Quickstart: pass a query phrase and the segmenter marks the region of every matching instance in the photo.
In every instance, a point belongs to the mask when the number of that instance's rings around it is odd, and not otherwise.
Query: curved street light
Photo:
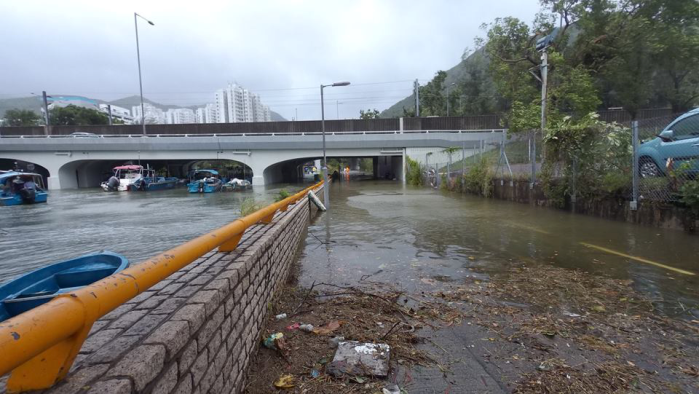
[[[145,21],[152,26],[154,26],[153,22],[135,12],[134,13],[134,18],[136,38],[137,50],[137,54],[139,77],[140,96],[141,106],[141,119],[143,131],[143,135],[146,135],[145,113],[144,108],[144,104],[142,84],[142,79],[140,57],[140,51],[138,31],[138,24],[137,22],[139,17]]]

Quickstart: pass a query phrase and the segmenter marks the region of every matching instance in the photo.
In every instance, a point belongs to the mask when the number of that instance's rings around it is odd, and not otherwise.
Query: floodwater
[[[202,194],[189,194],[185,188],[153,192],[105,192],[100,189],[90,189],[66,191],[51,191],[47,204],[0,207],[0,284],[15,276],[51,263],[93,252],[108,250],[122,254],[134,264],[233,221],[239,216],[241,202],[248,197],[254,197],[258,203],[271,203],[283,186],[290,191],[302,189],[301,185],[277,185],[269,187],[256,187],[251,191]]]
[[[634,225],[527,205],[408,186],[389,181],[351,181],[331,184],[331,212],[314,216],[301,254],[302,284],[309,285],[314,281],[342,285],[373,281],[393,284],[407,291],[433,290],[446,281],[487,280],[487,274],[507,269],[511,262],[523,261],[581,269],[622,279],[631,279],[635,288],[654,300],[657,308],[667,314],[695,318],[699,316],[699,275],[687,275],[699,272],[699,237],[676,231]],[[51,192],[48,204],[0,208],[0,283],[20,274],[50,263],[92,252],[110,250],[122,254],[136,263],[228,223],[238,217],[242,200],[252,195],[260,203],[272,202],[282,187],[290,191],[301,189],[304,185],[276,185],[239,193],[189,194],[183,189],[144,193],[107,193],[100,189]],[[644,262],[614,253],[641,258]]]
[[[678,231],[646,227],[521,204],[402,185],[398,182],[378,181],[351,181],[331,185],[331,212],[314,217],[301,256],[301,284],[305,286],[320,282],[342,285],[376,282],[389,283],[408,292],[435,290],[441,283],[486,280],[488,274],[507,269],[514,262],[523,261],[536,264],[551,264],[633,281],[634,288],[651,298],[659,311],[668,315],[696,319],[699,315],[699,237]]]

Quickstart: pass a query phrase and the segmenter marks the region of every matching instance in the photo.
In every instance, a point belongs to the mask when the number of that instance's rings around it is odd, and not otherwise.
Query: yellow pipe
[[[141,263],[72,293],[60,296],[45,304],[25,313],[0,323],[0,376],[5,374],[28,362],[34,358],[61,343],[79,337],[78,333],[85,333],[97,319],[105,315],[127,301],[151,287],[208,252],[232,239],[239,238],[248,228],[305,197],[309,191],[322,186],[323,181],[279,202],[270,205],[220,228],[160,254]],[[8,391],[23,391],[31,389],[46,388],[52,384],[35,383],[36,377],[26,376],[17,377],[13,375],[8,383]],[[73,349],[72,356],[67,356],[65,363],[50,380],[54,383],[66,375],[83,340],[77,340],[77,349]]]

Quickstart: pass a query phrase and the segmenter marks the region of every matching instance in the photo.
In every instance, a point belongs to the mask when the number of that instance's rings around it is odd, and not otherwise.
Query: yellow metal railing
[[[306,196],[308,192],[321,186],[323,181],[281,201],[270,205],[220,228],[160,254],[152,258],[79,290],[58,296],[49,302],[25,313],[0,323],[0,376],[11,372],[7,385],[7,392],[20,392],[48,388],[65,377],[95,321],[208,252],[218,247],[219,251],[225,252],[234,250],[249,227],[260,222],[270,223],[277,211],[286,211],[288,207]]]

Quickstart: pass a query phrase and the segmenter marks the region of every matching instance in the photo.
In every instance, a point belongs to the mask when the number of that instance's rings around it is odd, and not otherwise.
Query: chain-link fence
[[[426,155],[420,162],[423,184],[454,190],[471,190],[483,187],[482,193],[487,194],[485,184],[494,178],[507,180],[534,181],[546,187],[550,197],[559,198],[564,205],[566,200],[574,203],[577,198],[592,198],[609,197],[630,201],[633,210],[639,202],[681,202],[691,206],[699,204],[699,110],[680,115],[668,115],[621,123],[611,123],[589,130],[576,131],[563,136],[571,141],[549,143],[545,154],[540,132],[522,133],[508,136],[504,133],[495,135],[484,134],[482,139],[470,147],[455,147]]]
[[[699,111],[696,110],[682,115],[674,115],[631,122],[630,126],[634,137],[634,177],[633,202],[648,201],[671,202],[699,199],[699,183],[697,175],[699,174]]]

